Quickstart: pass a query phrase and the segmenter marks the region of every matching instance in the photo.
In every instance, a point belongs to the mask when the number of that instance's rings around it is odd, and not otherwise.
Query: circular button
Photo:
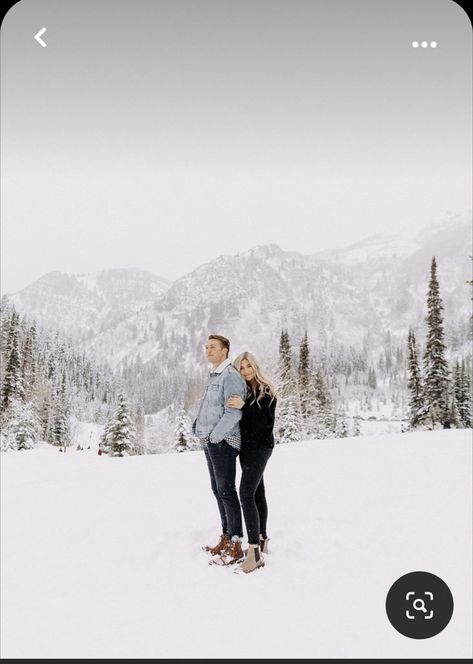
[[[408,638],[423,639],[433,637],[442,631],[448,624],[452,616],[454,604],[451,592],[446,583],[436,575],[423,571],[415,571],[401,577],[391,586],[386,599],[386,610],[389,621],[396,630]]]

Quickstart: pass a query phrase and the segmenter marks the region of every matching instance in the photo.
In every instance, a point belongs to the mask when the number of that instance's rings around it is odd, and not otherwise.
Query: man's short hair
[[[213,335],[209,335],[208,340],[213,339],[217,340],[221,343],[222,347],[227,349],[227,358],[229,357],[230,347],[230,342],[226,337],[219,335],[215,335],[211,334]]]

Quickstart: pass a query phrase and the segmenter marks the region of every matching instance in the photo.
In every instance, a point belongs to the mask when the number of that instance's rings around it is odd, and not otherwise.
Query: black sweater
[[[240,421],[242,444],[249,443],[264,444],[270,447],[274,447],[274,441],[273,430],[275,417],[276,401],[276,397],[272,398],[269,394],[265,394],[258,402],[251,403],[255,398],[253,394],[250,394],[245,403],[242,409],[242,417]]]

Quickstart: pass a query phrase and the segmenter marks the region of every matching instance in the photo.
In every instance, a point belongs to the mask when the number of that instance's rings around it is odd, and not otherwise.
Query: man
[[[223,561],[230,564],[242,558],[241,539],[243,535],[241,509],[235,485],[236,469],[236,461],[241,445],[239,421],[242,415],[241,409],[227,407],[229,397],[236,394],[245,400],[247,390],[245,382],[229,360],[230,343],[228,339],[220,335],[209,335],[205,350],[207,359],[212,365],[209,381],[193,426],[193,432],[201,441],[206,457],[212,489],[217,501],[222,525],[222,533],[216,547],[203,547],[213,555],[221,555]]]

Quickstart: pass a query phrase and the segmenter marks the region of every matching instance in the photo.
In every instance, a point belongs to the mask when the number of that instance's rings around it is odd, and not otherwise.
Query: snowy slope
[[[59,453],[50,447],[2,455],[2,658],[56,658],[309,658],[470,658],[472,642],[471,551],[471,431],[453,430],[310,442],[277,446],[266,472],[272,551],[263,570],[240,576],[229,570],[210,566],[199,545],[213,541],[219,531],[216,506],[210,490],[203,452],[117,459],[99,456],[93,451]],[[385,611],[385,597],[394,580],[416,569],[438,574],[449,585],[456,603],[452,620],[443,632],[431,639],[415,640],[401,636],[388,622]]]
[[[27,287],[9,296],[19,312],[30,316],[43,326],[59,329],[80,340],[89,339],[150,304],[169,287],[170,282],[147,271],[138,269],[108,269],[96,273],[77,275],[71,275],[57,271],[48,273]]]
[[[89,342],[97,357],[105,356],[114,367],[125,358],[135,361],[139,352],[143,362],[158,357],[165,347],[175,347],[172,334],[179,335],[194,364],[201,359],[201,347],[210,329],[230,337],[236,353],[250,349],[267,362],[276,356],[281,327],[287,327],[291,338],[300,339],[307,329],[312,345],[321,349],[335,342],[359,348],[367,342],[374,353],[379,350],[388,332],[404,345],[409,327],[413,327],[419,338],[425,334],[426,299],[432,256],[436,254],[441,292],[445,309],[446,332],[456,325],[466,325],[471,313],[470,291],[465,281],[471,277],[471,228],[467,222],[453,226],[438,226],[417,236],[415,241],[380,236],[374,241],[360,241],[357,246],[358,263],[350,251],[347,261],[324,260],[322,255],[309,256],[296,252],[287,252],[275,245],[261,246],[233,256],[221,256],[175,281],[152,306],[138,312],[115,327],[105,330]]]
[[[108,352],[108,359],[113,366],[126,357],[136,359],[138,352],[144,362],[158,356],[162,349],[177,346],[172,340],[173,333],[186,338],[182,342],[192,355],[194,363],[201,360],[202,346],[211,330],[217,330],[231,339],[236,353],[249,348],[259,355],[274,354],[277,349],[281,327],[288,325],[291,333],[296,331],[299,339],[307,328],[313,340],[323,344],[329,337],[341,341],[360,342],[369,321],[376,325],[377,313],[365,299],[363,292],[353,286],[351,277],[345,274],[345,268],[324,266],[318,261],[294,252],[285,252],[274,244],[256,248],[234,256],[222,256],[200,267],[175,282],[151,307],[136,314],[112,329],[106,330],[91,342],[91,347],[100,358]]]
[[[341,249],[322,252],[312,256],[286,251],[273,244],[257,247],[233,256],[220,256],[171,283],[142,270],[105,270],[94,275],[69,275],[50,273],[12,297],[19,311],[34,317],[41,323],[61,328],[81,339],[85,350],[116,367],[125,362],[157,360],[156,373],[194,366],[201,361],[202,346],[210,330],[230,336],[235,352],[250,349],[268,363],[276,357],[281,327],[287,327],[291,338],[298,342],[307,329],[312,346],[322,350],[339,343],[359,348],[365,347],[377,357],[389,332],[398,343],[405,344],[407,330],[412,326],[420,339],[424,334],[425,300],[433,254],[437,258],[440,287],[444,305],[447,339],[457,334],[456,328],[466,329],[471,312],[470,293],[466,281],[471,278],[471,223],[461,219],[432,226],[412,237],[376,235]],[[170,358],[169,348],[176,351],[176,358]]]
[[[347,265],[368,264],[371,262],[384,263],[392,263],[413,254],[421,248],[420,243],[414,238],[407,238],[399,236],[380,233],[336,249],[330,249],[319,252],[314,255],[318,258],[323,260]]]
[[[171,283],[142,270],[105,270],[94,275],[70,275],[50,273],[11,297],[19,311],[34,317],[39,322],[61,328],[81,338],[86,349],[114,366],[135,360],[139,354],[143,362],[156,358],[169,347],[175,347],[174,333],[181,337],[179,355],[190,354],[186,361],[193,363],[201,359],[201,346],[211,328],[229,336],[238,350],[249,349],[268,359],[276,354],[281,326],[288,327],[290,336],[299,340],[307,329],[311,343],[320,348],[335,342],[358,347],[368,342],[373,350],[379,349],[388,331],[404,343],[409,327],[413,327],[419,336],[424,334],[425,300],[432,256],[436,255],[441,293],[445,309],[446,332],[456,325],[466,326],[471,312],[471,299],[466,281],[471,278],[471,222],[462,218],[428,227],[413,237],[378,235],[340,249],[324,251],[312,256],[286,251],[273,244],[258,247],[234,256],[220,256]]]

